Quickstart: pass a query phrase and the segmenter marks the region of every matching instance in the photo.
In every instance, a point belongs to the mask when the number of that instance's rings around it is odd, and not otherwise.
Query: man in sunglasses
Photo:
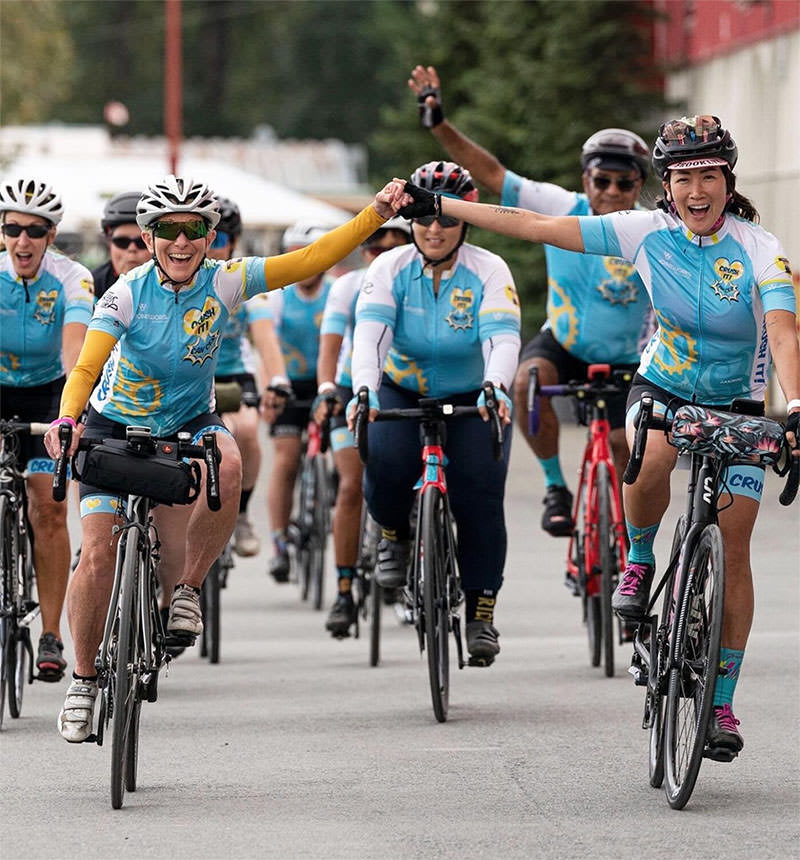
[[[527,391],[529,368],[536,365],[541,385],[551,385],[585,377],[589,363],[605,363],[634,370],[638,365],[640,352],[652,329],[650,302],[640,278],[628,261],[613,257],[595,257],[545,246],[548,275],[547,321],[538,334],[523,348],[513,390],[519,426],[544,471],[546,491],[542,527],[553,536],[569,536],[573,531],[572,498],[563,475],[559,457],[559,424],[549,398],[542,398],[541,427],[536,437],[529,435],[527,421]],[[540,182],[518,176],[444,118],[439,78],[434,67],[416,66],[408,83],[417,96],[421,120],[453,159],[469,169],[476,181],[501,197],[501,203],[551,215],[599,215],[635,208],[649,168],[649,148],[639,136],[625,129],[602,129],[585,141],[581,155],[583,194],[570,191],[553,184]],[[609,399],[612,447],[619,480],[628,456],[624,433],[625,395]]]
[[[108,243],[110,259],[92,271],[95,289],[95,297],[98,301],[120,276],[145,263],[151,258],[136,221],[136,207],[142,194],[136,190],[118,194],[107,202],[101,221],[101,228],[104,236]]]
[[[55,419],[66,373],[71,371],[77,359],[93,309],[92,276],[85,267],[49,249],[64,211],[60,196],[47,182],[31,175],[0,182],[0,227],[6,250],[0,254],[0,418],[40,422]],[[28,513],[34,535],[34,560],[42,626],[36,662],[39,680],[58,681],[66,668],[60,631],[60,622],[69,572],[70,553],[66,505],[52,499],[53,462],[47,455],[41,437],[20,438],[19,462],[27,473]]]

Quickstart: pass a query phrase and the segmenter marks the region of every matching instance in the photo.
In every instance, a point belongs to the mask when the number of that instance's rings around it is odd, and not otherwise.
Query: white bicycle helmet
[[[216,227],[221,217],[218,199],[212,190],[205,184],[189,178],[181,178],[170,174],[160,181],[148,186],[143,193],[137,206],[136,222],[143,231],[151,224],[166,215],[174,213],[189,213],[199,215],[205,219],[212,230]]]
[[[0,185],[0,213],[11,211],[20,212],[41,217],[56,225],[63,219],[63,205],[59,194],[55,192],[50,184],[42,180],[29,177],[19,177],[3,181]]]
[[[301,220],[290,226],[284,232],[282,238],[282,247],[284,251],[289,248],[305,247],[318,239],[329,231],[331,227],[320,226],[318,223],[306,220]]]
[[[395,215],[378,228],[377,232],[383,230],[397,230],[402,232],[409,236],[411,235],[411,222],[401,216]]]

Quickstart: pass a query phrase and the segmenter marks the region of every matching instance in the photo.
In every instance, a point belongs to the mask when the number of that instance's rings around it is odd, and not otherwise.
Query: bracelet
[[[328,392],[336,391],[336,386],[334,382],[330,381],[326,381],[319,384],[317,394],[322,395]]]
[[[66,423],[70,425],[74,429],[77,425],[76,421],[72,418],[68,416],[64,416],[56,419],[51,422],[49,426],[51,428]]]
[[[787,415],[791,410],[800,408],[800,398],[796,398],[791,400],[787,403]]]

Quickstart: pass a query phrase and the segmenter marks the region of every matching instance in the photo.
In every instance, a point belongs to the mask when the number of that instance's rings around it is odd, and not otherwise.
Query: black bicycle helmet
[[[643,179],[647,176],[650,164],[650,155],[647,145],[643,139],[629,130],[618,128],[606,128],[596,132],[587,139],[582,147],[581,162],[583,170],[593,167],[603,167],[607,169],[638,169]]]
[[[101,221],[101,229],[107,233],[115,227],[128,224],[136,224],[137,206],[142,194],[138,191],[131,191],[118,194],[106,203]]]
[[[240,211],[236,203],[227,198],[221,197],[218,200],[221,217],[216,229],[234,237],[238,236],[242,231],[242,224]]]
[[[447,161],[432,161],[419,166],[411,175],[410,180],[414,185],[449,196],[462,199],[471,202],[477,202],[479,198],[479,193],[468,170],[453,162]]]
[[[738,149],[729,132],[722,127],[719,118],[711,115],[698,115],[670,121],[661,126],[652,153],[652,165],[657,176],[663,180],[670,168],[679,166],[686,169],[720,166],[733,170],[738,159]]]

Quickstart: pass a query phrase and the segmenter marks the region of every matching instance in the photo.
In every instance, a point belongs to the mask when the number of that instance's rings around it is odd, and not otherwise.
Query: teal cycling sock
[[[539,459],[539,462],[544,472],[546,488],[557,486],[566,487],[566,482],[562,473],[559,455],[554,456],[546,459]]]
[[[655,565],[655,558],[653,550],[653,545],[660,523],[640,528],[633,525],[626,519],[626,527],[630,541],[630,550],[628,554],[628,561],[633,563]]]
[[[337,578],[338,590],[340,594],[349,593],[352,587],[352,581],[355,574],[355,569],[351,566],[337,566]]]
[[[717,678],[713,702],[713,706],[732,705],[734,693],[739,677],[741,665],[743,660],[744,650],[738,650],[721,647],[720,652],[720,673]]]
[[[286,553],[287,541],[286,531],[280,529],[272,532],[272,539],[276,554],[279,555]]]

